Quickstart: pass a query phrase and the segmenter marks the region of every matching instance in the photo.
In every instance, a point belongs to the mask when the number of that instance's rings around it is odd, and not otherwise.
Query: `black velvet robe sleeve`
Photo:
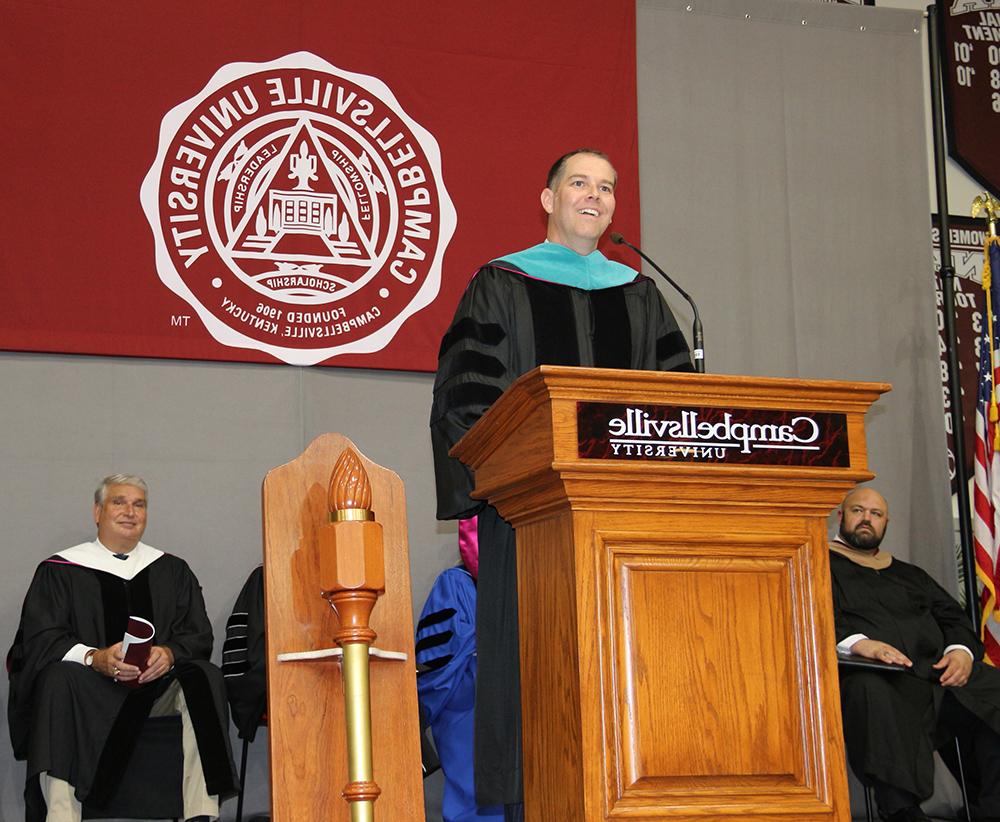
[[[648,301],[652,310],[651,327],[656,328],[655,370],[689,372],[694,372],[689,346],[683,334],[680,330],[673,314],[662,295],[657,290],[651,280],[650,285],[658,298],[650,297]]]
[[[474,516],[485,504],[470,497],[474,484],[471,470],[447,453],[478,420],[519,374],[509,312],[511,305],[509,292],[503,285],[509,275],[496,276],[492,268],[488,267],[479,272],[467,288],[456,310],[452,323],[441,342],[438,368],[435,381],[430,424],[437,493],[437,519],[454,519]]]

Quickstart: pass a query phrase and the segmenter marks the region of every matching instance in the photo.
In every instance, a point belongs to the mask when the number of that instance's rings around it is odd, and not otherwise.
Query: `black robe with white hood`
[[[25,598],[15,640],[7,658],[10,687],[8,718],[15,758],[27,760],[26,807],[29,821],[38,809],[37,776],[44,771],[73,785],[78,800],[99,806],[112,796],[132,750],[138,727],[145,721],[154,702],[175,679],[181,684],[195,730],[209,794],[218,794],[221,799],[234,794],[238,783],[230,749],[226,700],[221,672],[209,662],[213,638],[198,580],[184,561],[140,542],[122,561],[96,541],[59,552],[40,563]],[[79,645],[103,649],[122,640],[129,616],[142,616],[155,626],[154,644],[168,647],[174,655],[174,667],[164,676],[134,690],[64,656]]]

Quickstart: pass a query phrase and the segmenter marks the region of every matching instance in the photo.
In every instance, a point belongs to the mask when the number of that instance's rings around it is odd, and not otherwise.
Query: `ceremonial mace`
[[[369,666],[369,648],[377,635],[368,622],[378,598],[385,590],[385,575],[382,526],[375,521],[371,506],[372,493],[370,481],[357,453],[348,447],[339,457],[332,472],[328,493],[329,522],[321,525],[318,530],[322,595],[337,614],[340,626],[333,639],[343,650],[342,662],[348,753],[348,783],[341,794],[349,804],[352,822],[374,822],[374,801],[382,793],[373,779]]]

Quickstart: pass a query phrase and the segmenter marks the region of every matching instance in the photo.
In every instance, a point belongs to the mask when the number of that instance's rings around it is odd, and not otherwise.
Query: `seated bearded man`
[[[969,782],[973,819],[1000,821],[1000,671],[979,662],[983,650],[962,607],[920,568],[895,558],[880,548],[889,518],[886,500],[871,487],[852,490],[841,505],[839,534],[829,546],[838,652],[897,666],[900,670],[878,671],[842,668],[841,693],[846,749],[852,769],[862,782],[873,787],[881,816],[891,822],[921,822],[928,819],[918,804],[933,792],[933,751],[958,735]]]

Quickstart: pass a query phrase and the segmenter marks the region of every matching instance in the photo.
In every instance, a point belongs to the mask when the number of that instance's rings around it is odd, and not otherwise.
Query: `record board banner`
[[[997,149],[997,135],[1000,131],[1000,0],[938,0],[937,8],[940,25],[944,92],[949,154],[980,184],[995,193],[1000,191],[1000,153]]]
[[[973,477],[975,423],[978,386],[978,368],[981,342],[987,334],[985,296],[982,289],[983,249],[986,231],[985,220],[961,216],[949,215],[951,263],[955,273],[953,281],[955,312],[954,322],[958,355],[964,442],[966,451],[962,475],[964,482]],[[943,294],[940,275],[941,243],[939,215],[932,213],[932,238],[934,259],[940,367],[949,470],[953,494],[957,493],[956,486],[958,475],[954,450],[951,411],[952,401],[943,314]]]
[[[579,402],[577,406],[578,454],[581,459],[630,460],[793,466],[850,467],[846,414],[842,413],[666,405]]]
[[[46,5],[0,0],[6,44],[0,55],[3,77],[22,79],[0,88],[9,127],[0,132],[0,152],[8,159],[1,180],[6,238],[0,260],[0,350],[347,366],[430,371],[460,295],[480,264],[542,241],[546,222],[538,199],[550,164],[564,152],[585,145],[605,150],[619,171],[616,223],[639,235],[634,3],[584,1],[567,14],[561,6],[516,0],[500,7],[449,0],[418,8],[401,0],[347,5],[310,0],[290,6],[271,2],[67,3],[56,16]],[[600,31],[600,49],[566,48],[590,40]],[[581,99],[594,107],[581,117]]]

